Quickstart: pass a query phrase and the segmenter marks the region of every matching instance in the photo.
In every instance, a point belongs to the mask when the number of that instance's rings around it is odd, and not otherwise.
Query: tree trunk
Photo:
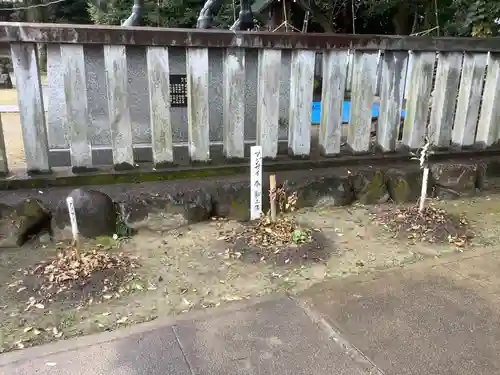
[[[411,33],[412,25],[409,21],[409,10],[406,4],[402,4],[397,10],[392,19],[393,24],[396,35],[408,35]]]

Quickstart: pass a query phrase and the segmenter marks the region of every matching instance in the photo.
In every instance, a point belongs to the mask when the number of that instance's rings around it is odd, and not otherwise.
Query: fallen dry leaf
[[[421,213],[417,206],[389,209],[379,213],[376,222],[393,231],[395,236],[402,235],[413,242],[420,241],[424,241],[430,243],[446,242],[454,244],[458,247],[465,246],[470,238],[469,236],[465,235],[468,221],[464,218],[449,214],[444,209],[437,207],[431,202]]]
[[[224,299],[227,301],[239,301],[243,299],[242,297],[234,295],[230,296],[226,296]]]
[[[15,287],[17,286],[21,284],[22,284],[22,280],[18,280],[14,282],[7,285],[9,286],[6,287],[11,288]]]
[[[94,249],[80,253],[71,247],[59,252],[55,258],[48,261],[37,264],[28,270],[27,274],[35,275],[42,280],[41,290],[44,291],[57,294],[67,290],[72,287],[75,283],[83,284],[96,272],[113,269],[127,272],[128,270],[139,267],[133,260],[122,253],[118,254],[113,254],[103,250]],[[43,308],[41,303],[33,302],[30,297],[29,307]],[[105,294],[104,298],[112,298],[112,294]],[[109,288],[106,284],[102,292],[106,292]],[[11,285],[18,285],[17,281]]]
[[[276,221],[272,221],[269,216],[262,216],[259,220],[252,222],[241,231],[232,233],[226,236],[226,241],[235,244],[240,240],[254,248],[258,248],[261,255],[260,260],[262,262],[279,258],[279,254],[282,249],[300,244],[311,242],[313,238],[311,234],[312,230],[303,228],[297,223],[293,217],[283,216],[279,216]],[[237,251],[238,249],[231,249],[228,254],[229,258],[237,259],[241,258],[241,252]],[[289,263],[293,262],[290,258]]]
[[[62,336],[63,332],[58,330],[56,327],[53,327],[52,330],[53,336],[57,338],[63,337]]]

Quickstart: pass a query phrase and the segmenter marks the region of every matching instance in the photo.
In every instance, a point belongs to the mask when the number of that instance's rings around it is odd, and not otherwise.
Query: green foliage
[[[63,3],[54,4],[54,7],[47,13],[49,16],[51,22],[60,23],[67,23],[88,24],[92,23],[89,15],[87,11],[87,0],[70,0],[72,1],[61,2]]]
[[[449,32],[457,35],[470,36],[497,36],[499,33],[499,25],[496,24],[496,19],[500,18],[500,0],[454,0],[452,6],[454,14],[448,25]]]
[[[123,238],[127,238],[132,236],[136,234],[137,230],[127,225],[127,223],[121,219],[120,218],[117,222],[116,229],[116,236],[118,239]]]
[[[292,242],[296,244],[300,244],[307,243],[311,241],[311,235],[310,231],[299,229],[295,229],[292,233]]]
[[[411,32],[425,34],[429,30],[434,30],[427,35],[436,35],[439,28],[439,35],[456,36],[498,36],[499,28],[495,21],[500,17],[500,0],[416,0],[411,2],[400,0],[366,0],[364,4],[366,11],[364,15],[367,19],[390,17],[393,22],[402,21],[411,22]],[[398,20],[395,19],[402,15]]]
[[[97,24],[120,25],[122,20],[125,20],[130,15],[133,3],[133,0],[110,0],[103,4],[97,4],[89,1],[88,8],[88,12],[92,21]]]
[[[145,26],[191,28],[196,26],[198,15],[203,6],[204,1],[200,0],[172,0],[159,2],[152,0],[144,0],[144,17],[143,22]],[[122,20],[126,19],[130,15],[133,3],[133,0],[109,0],[104,4],[98,5],[94,3],[89,3],[88,10],[91,18],[94,23],[99,24],[120,25]],[[224,3],[217,17],[215,22],[218,27],[228,28],[233,22],[233,12],[231,3]]]
[[[500,0],[353,0],[354,2],[346,0],[312,0],[331,23],[333,29],[341,33],[351,33],[354,27],[357,33],[410,34],[460,36],[499,36],[499,27],[495,22],[500,16]],[[29,11],[16,11],[11,16],[11,20],[52,22],[61,23],[90,23],[118,25],[130,15],[134,0],[69,0],[44,8],[35,8]],[[175,27],[190,28],[195,27],[198,15],[204,4],[204,0],[144,0],[144,25],[156,27]],[[232,25],[239,12],[239,1],[223,0],[222,6],[213,26],[226,29]],[[43,0],[26,0],[26,4],[38,4]]]

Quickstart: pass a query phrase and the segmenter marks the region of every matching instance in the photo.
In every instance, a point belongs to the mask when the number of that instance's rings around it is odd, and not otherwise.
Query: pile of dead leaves
[[[277,264],[296,264],[301,263],[306,260],[319,261],[325,257],[322,252],[324,245],[318,242],[313,230],[307,229],[302,227],[292,218],[284,216],[279,217],[275,222],[271,221],[269,217],[264,216],[259,220],[248,224],[242,230],[225,235],[222,239],[234,245],[230,250],[232,257],[253,262],[271,261]]]
[[[51,297],[72,289],[83,289],[89,284],[104,284],[100,286],[94,285],[89,285],[89,289],[101,288],[101,292],[105,293],[112,286],[110,281],[114,275],[126,275],[139,266],[134,259],[127,256],[122,253],[114,254],[101,248],[93,249],[87,251],[79,252],[71,248],[69,248],[64,251],[59,252],[55,258],[38,264],[26,271],[25,274],[36,278],[38,282],[38,293],[47,297]]]
[[[276,249],[285,245],[306,243],[310,241],[311,239],[310,231],[299,227],[293,219],[285,217],[281,217],[274,222],[267,217],[263,217],[253,226],[247,227],[240,235],[246,236],[249,240],[249,244],[265,248]]]
[[[460,217],[448,213],[443,209],[431,204],[424,208],[422,213],[419,212],[418,207],[399,208],[386,210],[377,215],[380,222],[394,231],[397,236],[402,236],[412,241],[423,241],[431,243],[450,243],[460,247],[464,247],[473,236],[468,227],[468,223],[464,217]]]

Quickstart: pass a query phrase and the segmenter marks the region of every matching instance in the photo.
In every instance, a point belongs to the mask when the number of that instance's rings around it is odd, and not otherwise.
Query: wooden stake
[[[276,187],[276,177],[273,173],[269,176],[270,188],[270,199],[271,217],[271,221],[274,222],[276,221],[277,212],[276,199],[276,192],[277,194]]]
[[[425,203],[426,199],[428,186],[429,172],[429,167],[425,166],[423,170],[423,175],[421,191],[420,199],[419,204],[419,213],[423,213],[425,207]]]

